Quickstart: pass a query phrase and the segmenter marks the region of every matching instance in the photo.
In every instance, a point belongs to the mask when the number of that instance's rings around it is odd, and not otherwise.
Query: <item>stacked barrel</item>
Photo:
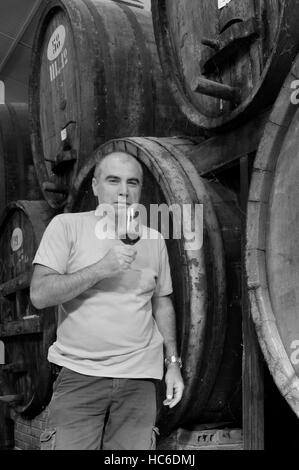
[[[37,324],[40,318],[29,303],[29,289],[32,255],[37,246],[45,226],[45,205],[38,214],[36,208],[45,203],[39,201],[42,196],[37,179],[31,152],[28,106],[23,103],[13,103],[0,106],[0,294],[0,339],[1,343],[0,378],[0,407],[1,423],[0,448],[9,448],[13,442],[12,421],[6,405],[14,403],[17,407],[21,403],[24,408],[30,402],[35,391],[35,384],[39,379],[39,370],[35,370],[35,362],[40,363],[40,352],[35,344],[43,341],[42,329]],[[32,229],[32,225],[37,227],[37,231]],[[22,204],[21,199],[27,199]]]
[[[246,257],[247,283],[251,312],[261,347],[269,369],[279,390],[297,416],[299,416],[299,389],[298,362],[299,352],[298,311],[295,290],[298,274],[296,229],[299,218],[296,161],[296,134],[298,94],[298,66],[299,38],[297,24],[299,13],[299,2],[214,1],[152,0],[152,9],[156,41],[165,78],[175,100],[189,121],[199,127],[197,131],[220,136],[202,144],[192,158],[197,169],[204,168],[200,161],[195,162],[193,157],[206,158],[206,149],[221,144],[221,138],[228,140],[235,129],[255,119],[264,109],[271,113],[263,125],[262,137],[256,148],[247,209],[246,250],[242,255]],[[222,161],[222,168],[217,173],[217,179],[227,182],[233,187],[238,187],[232,165],[225,167]],[[210,171],[206,163],[204,172],[215,176],[215,161],[211,160]],[[239,188],[239,199],[243,191]]]
[[[172,273],[179,351],[182,357],[185,388],[182,400],[172,411],[161,405],[165,392],[162,382],[158,387],[158,409],[157,424],[164,438],[180,427],[205,426],[209,429],[220,425],[235,428],[242,428],[242,258],[246,261],[251,311],[263,352],[277,386],[299,417],[299,340],[296,283],[299,279],[296,230],[299,219],[296,153],[298,64],[299,32],[298,28],[299,0],[244,1],[232,0],[152,0],[152,14],[121,2],[98,0],[50,0],[45,5],[35,34],[30,85],[29,114],[31,125],[31,148],[26,131],[27,153],[21,143],[21,124],[14,139],[4,139],[17,128],[9,124],[16,107],[6,105],[0,113],[4,142],[0,141],[0,206],[1,210],[0,235],[0,290],[1,296],[0,339],[5,345],[5,361],[1,368],[1,401],[9,404],[17,414],[31,420],[47,406],[51,395],[52,374],[46,359],[48,347],[55,338],[56,319],[55,308],[38,311],[29,303],[28,288],[32,271],[31,262],[46,225],[57,212],[80,212],[95,209],[97,202],[91,190],[91,182],[97,156],[121,151],[135,157],[143,166],[144,180],[141,202],[147,209],[152,204],[203,207],[202,246],[191,249],[185,237],[166,239]],[[255,159],[247,215],[240,208],[239,156],[222,155],[218,165],[206,152],[231,139],[234,131],[248,123],[253,135]],[[247,248],[242,252],[241,235],[246,232]],[[192,226],[199,227],[194,209]],[[177,221],[173,213],[171,229]],[[261,121],[260,114],[265,112],[267,117]],[[18,117],[13,123],[25,121]]]

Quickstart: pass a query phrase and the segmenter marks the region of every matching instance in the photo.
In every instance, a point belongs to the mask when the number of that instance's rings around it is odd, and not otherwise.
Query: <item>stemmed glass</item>
[[[136,213],[133,207],[131,206],[128,210],[126,216],[126,227],[125,238],[123,235],[120,239],[124,244],[133,246],[134,245],[140,240],[141,236],[141,227],[140,220],[136,221],[135,219],[136,217]],[[129,268],[130,271],[141,271],[138,269],[132,268],[132,264]]]
[[[140,221],[136,222],[138,223],[138,231],[136,231],[136,225],[135,216],[134,218],[135,213],[134,209],[132,206],[128,209],[126,219],[126,230],[125,237],[122,237],[121,240],[124,244],[130,245],[134,245],[140,240],[141,236],[141,230]]]

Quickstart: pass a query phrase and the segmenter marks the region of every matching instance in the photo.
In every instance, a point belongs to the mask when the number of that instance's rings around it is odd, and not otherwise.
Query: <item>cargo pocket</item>
[[[40,445],[40,450],[55,450],[56,434],[56,428],[52,428],[54,429],[47,429],[41,434],[40,439],[41,447]]]
[[[161,434],[160,433],[158,428],[154,426],[152,430],[151,445],[150,450],[156,450],[156,447],[157,435]]]

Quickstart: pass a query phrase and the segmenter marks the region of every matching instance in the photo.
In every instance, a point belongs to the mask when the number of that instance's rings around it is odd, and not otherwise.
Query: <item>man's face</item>
[[[99,204],[108,204],[113,206],[116,214],[124,210],[132,204],[139,202],[140,198],[142,183],[142,171],[141,166],[135,158],[125,153],[113,153],[104,158],[92,182],[92,186],[94,194],[98,199]]]

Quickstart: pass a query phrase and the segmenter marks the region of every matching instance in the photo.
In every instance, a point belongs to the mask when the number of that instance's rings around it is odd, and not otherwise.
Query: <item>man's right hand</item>
[[[104,267],[105,272],[107,273],[107,277],[113,276],[124,271],[129,269],[132,263],[136,259],[137,250],[131,246],[123,245],[117,245],[111,248],[103,258],[98,262],[102,269]]]
[[[136,256],[136,248],[122,244],[111,248],[101,260],[74,273],[61,274],[54,270],[45,266],[38,264],[35,265],[33,276],[31,282],[30,297],[33,304],[37,309],[41,309],[62,304],[73,299],[90,288],[103,279],[114,276],[129,269]]]

